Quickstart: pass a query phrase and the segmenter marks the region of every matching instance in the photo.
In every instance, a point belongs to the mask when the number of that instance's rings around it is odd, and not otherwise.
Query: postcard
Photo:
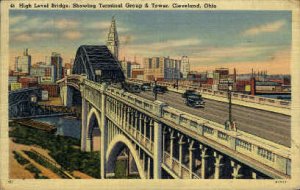
[[[225,189],[299,189],[299,129],[300,103],[299,99],[300,23],[300,0],[282,1],[198,1],[194,0],[184,1],[169,0],[159,1],[108,0],[102,1],[14,0],[1,1],[1,94],[0,98],[1,120],[1,189],[14,189]]]

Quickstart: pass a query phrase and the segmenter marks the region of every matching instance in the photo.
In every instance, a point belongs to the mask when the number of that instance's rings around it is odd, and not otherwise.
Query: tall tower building
[[[116,22],[114,17],[113,15],[111,23],[111,27],[110,27],[108,35],[107,42],[106,44],[108,48],[115,57],[117,59],[118,59],[119,49],[119,42],[116,26]]]
[[[23,53],[23,56],[20,56],[16,57],[15,64],[16,64],[15,66],[15,70],[18,72],[29,74],[30,73],[31,61],[31,55],[28,54],[28,49],[26,48]]]
[[[181,69],[180,69],[183,75],[183,78],[187,78],[187,76],[190,71],[190,67],[189,58],[186,56],[182,56],[181,63]]]
[[[63,60],[60,54],[55,52],[52,52],[51,57],[51,65],[55,66],[54,67],[54,81],[62,79],[63,76],[62,65]]]

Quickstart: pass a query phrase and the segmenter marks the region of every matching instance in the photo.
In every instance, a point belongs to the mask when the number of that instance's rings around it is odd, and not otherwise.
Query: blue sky
[[[74,11],[10,10],[10,34],[11,64],[14,60],[13,57],[21,54],[24,48],[28,48],[33,58],[33,62],[41,61],[53,51],[61,53],[66,63],[74,57],[78,46],[85,44],[105,44],[106,39],[112,15],[115,15],[121,45],[120,58],[125,58],[132,61],[135,55],[141,63],[143,57],[152,56],[167,56],[179,58],[183,55],[189,55],[193,70],[210,70],[216,67],[236,67],[241,74],[250,71],[249,67],[262,70],[267,68],[270,73],[289,73],[291,37],[291,13],[287,11]]]

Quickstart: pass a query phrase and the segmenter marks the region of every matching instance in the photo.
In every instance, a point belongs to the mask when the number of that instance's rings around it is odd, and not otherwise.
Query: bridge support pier
[[[179,145],[179,177],[182,177],[182,164],[183,150],[183,145],[185,142],[183,140],[183,134],[182,136],[181,134],[180,139],[178,143]]]
[[[68,86],[67,85],[62,87],[61,88],[61,96],[62,102],[64,106],[70,107],[72,106],[73,98],[73,93],[72,89]]]
[[[149,139],[151,143],[152,141],[152,130],[154,126],[154,121],[152,118],[149,122]]]
[[[146,160],[146,155],[144,151],[142,151],[142,157],[143,169],[144,173],[146,168],[145,166]]]
[[[223,157],[223,155],[221,155],[217,152],[215,150],[214,154],[215,160],[215,170],[214,177],[215,179],[219,179],[221,175],[220,173],[222,173],[221,168],[219,168],[223,166],[223,164],[221,164],[221,161]]]
[[[84,140],[86,141],[85,144],[85,151],[87,152],[91,152],[92,150],[91,151],[92,139],[88,137]]]
[[[139,117],[139,139],[141,142],[142,136],[142,128],[143,120],[142,122],[143,118],[142,114],[140,114]]]
[[[108,133],[107,128],[106,110],[105,108],[106,96],[104,92],[105,92],[107,86],[104,83],[101,89],[101,120],[100,124],[101,134],[100,155],[100,162],[101,168],[100,166],[101,172],[100,170],[100,175],[102,179],[106,178],[106,174],[105,176],[106,170],[106,155],[107,143],[107,139]]]
[[[82,121],[81,125],[82,129],[81,130],[81,151],[85,151],[86,149],[86,142],[87,126],[87,103],[85,99],[83,97],[82,100]]]
[[[207,154],[206,156],[207,147],[204,147],[204,146],[200,144],[201,158],[201,175],[202,179],[205,179],[206,177],[206,162],[207,160],[205,159],[209,156]]]
[[[137,134],[139,123],[138,124],[139,115],[138,117],[138,112],[135,112],[135,126],[134,124],[135,128],[134,133],[134,137],[137,138]]]
[[[194,142],[193,139],[189,146],[189,165],[190,175],[190,179],[194,178],[193,177],[193,170],[195,159],[194,161],[193,151],[196,149],[192,146],[194,146]]]
[[[174,141],[174,137],[175,139],[174,135],[174,131],[172,131],[170,137],[170,167],[173,168],[173,153],[174,143],[173,145]]]
[[[162,154],[162,124],[159,123],[155,121],[154,124],[154,146],[153,163],[153,178],[156,179],[160,179],[161,177],[161,172]]]
[[[147,157],[147,178],[150,179],[151,175],[150,177],[151,173],[151,170],[150,165],[151,167],[151,162],[150,157]]]
[[[253,171],[252,174],[252,179],[257,179],[257,173]]]
[[[144,140],[143,138],[145,145],[146,143],[147,129],[146,130],[147,123],[147,119],[145,116],[143,120],[144,122],[144,132],[143,136],[144,134]]]
[[[167,133],[166,128],[167,127],[164,127],[162,135],[162,155],[163,153],[162,157],[162,161],[164,164],[165,160],[165,156],[164,153],[166,148],[166,144],[165,140],[166,142],[166,137],[165,137]]]
[[[232,175],[233,179],[238,179],[242,177],[242,176],[243,175],[239,174],[241,167],[242,166],[234,161],[231,161],[231,166],[233,167],[233,171]]]

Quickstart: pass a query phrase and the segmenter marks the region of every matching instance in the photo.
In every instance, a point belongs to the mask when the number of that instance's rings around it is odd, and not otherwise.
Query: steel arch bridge
[[[107,178],[115,176],[115,163],[119,156],[125,156],[129,163],[137,168],[132,172],[137,172],[142,179],[161,178],[205,179],[210,178],[220,179],[282,178],[286,179],[290,178],[291,166],[290,150],[280,145],[269,144],[263,139],[255,139],[251,134],[238,133],[226,130],[224,126],[209,120],[186,113],[159,101],[152,101],[135,95],[108,83],[125,81],[120,64],[111,54],[106,46],[80,46],[77,52],[73,70],[73,76],[67,76],[65,80],[60,81],[61,92],[65,92],[63,96],[66,105],[71,105],[74,90],[80,92],[82,116],[81,141],[81,151],[100,151],[100,166],[101,178]]]
[[[76,55],[72,72],[73,74],[86,75],[88,79],[97,82],[109,82],[113,83],[120,82],[125,82],[125,77],[122,71],[121,65],[117,59],[113,55],[107,47],[103,45],[102,46],[90,45],[83,45],[78,48]]]

